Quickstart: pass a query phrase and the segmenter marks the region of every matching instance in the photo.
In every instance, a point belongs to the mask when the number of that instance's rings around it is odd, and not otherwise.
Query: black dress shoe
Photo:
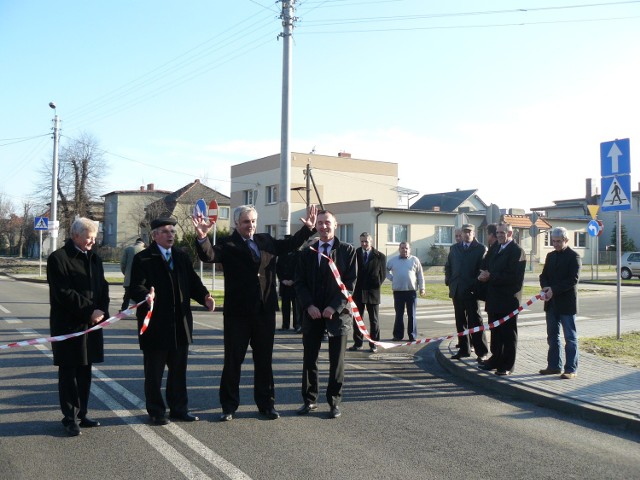
[[[268,408],[263,408],[259,409],[259,413],[263,416],[270,420],[274,420],[279,418],[280,414],[276,411],[274,407],[270,407]]]
[[[511,375],[512,372],[508,370],[497,370],[495,373],[495,375],[502,376],[506,376]]]
[[[360,346],[353,345],[347,349],[350,351],[358,351],[362,349],[362,347]]]
[[[297,414],[300,415],[304,415],[308,414],[313,411],[317,410],[318,406],[316,403],[305,403],[304,405],[297,410]]]
[[[169,419],[166,416],[162,415],[160,416],[150,416],[150,422],[151,424],[159,426],[166,425],[169,423]]]
[[[463,358],[467,358],[471,356],[469,353],[460,352],[459,350],[459,352],[451,356],[451,359],[459,360]]]
[[[93,420],[87,417],[83,417],[85,418],[80,419],[79,426],[84,428],[88,428],[97,427],[101,425],[100,421]]]
[[[66,433],[70,436],[77,436],[81,435],[81,431],[79,425],[74,422],[67,425],[65,425],[65,429]]]
[[[218,417],[219,421],[224,422],[233,420],[234,416],[233,417],[233,413],[223,413]]]
[[[333,406],[335,407],[331,407],[330,413],[330,417],[333,418],[337,418],[341,416],[341,412],[338,406]]]
[[[181,414],[172,414],[171,413],[170,418],[174,420],[178,420],[186,422],[191,422],[198,421],[200,420],[198,416],[193,415],[188,412],[185,413]]]
[[[378,351],[378,350],[377,346],[374,346],[370,347],[370,352],[373,353],[377,353]]]

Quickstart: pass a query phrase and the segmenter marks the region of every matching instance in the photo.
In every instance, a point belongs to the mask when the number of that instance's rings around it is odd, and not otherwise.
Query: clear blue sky
[[[584,196],[585,178],[600,179],[599,143],[617,138],[631,138],[632,188],[638,189],[640,126],[640,1],[533,0],[470,1],[384,0],[298,0],[293,52],[292,151],[333,155],[345,150],[355,157],[399,163],[401,186],[427,193],[476,188],[484,202],[525,209],[549,205],[554,200]],[[56,101],[64,143],[86,131],[97,138],[110,168],[103,193],[154,183],[159,189],[174,190],[198,178],[223,193],[229,194],[229,166],[280,151],[282,41],[278,41],[280,4],[271,0],[109,1],[0,0],[0,57],[3,113],[0,120],[0,193],[17,205],[34,192],[35,176],[52,154],[50,101]]]

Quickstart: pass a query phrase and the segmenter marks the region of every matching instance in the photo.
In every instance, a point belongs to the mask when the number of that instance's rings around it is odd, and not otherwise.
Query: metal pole
[[[215,288],[215,263],[213,263],[212,266],[212,295]],[[213,235],[213,241],[212,245],[216,246],[216,244],[217,223],[214,224]]]
[[[41,278],[42,274],[42,230],[39,230],[39,275]]]
[[[283,31],[280,35],[283,40],[282,93],[281,143],[280,164],[280,206],[281,238],[290,233],[290,205],[291,201],[290,184],[291,156],[289,141],[291,129],[290,125],[291,107],[291,73],[292,51],[291,47],[292,41],[293,23],[296,19],[293,15],[295,0],[282,0],[282,12],[281,16]]]
[[[53,134],[54,143],[53,150],[52,186],[51,201],[51,218],[53,229],[50,234],[51,248],[51,253],[57,249],[57,238],[58,234],[57,225],[57,194],[58,160],[59,123],[59,119],[57,114],[55,114],[53,122],[54,123]]]
[[[620,340],[621,338],[621,267],[622,245],[621,225],[622,219],[620,210],[617,211],[616,242],[617,246],[616,250],[617,264],[617,330],[617,339]]]

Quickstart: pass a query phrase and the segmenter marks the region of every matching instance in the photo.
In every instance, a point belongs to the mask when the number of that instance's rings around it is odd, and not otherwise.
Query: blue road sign
[[[600,230],[600,226],[596,220],[592,220],[588,223],[587,230],[590,236],[594,237],[598,236],[598,234]]]
[[[35,217],[34,220],[34,229],[37,230],[48,230],[48,222],[49,218],[47,217]]]
[[[206,218],[208,215],[208,210],[207,205],[204,199],[199,199],[196,203],[193,210],[193,215],[197,217],[202,216]]]
[[[621,139],[608,142],[604,142],[600,144],[601,162],[601,177],[607,177],[618,175],[630,175],[630,143],[629,139]]]
[[[631,209],[631,183],[630,174],[617,176],[603,177],[601,180],[602,195],[601,200],[601,211],[610,211],[627,210]]]

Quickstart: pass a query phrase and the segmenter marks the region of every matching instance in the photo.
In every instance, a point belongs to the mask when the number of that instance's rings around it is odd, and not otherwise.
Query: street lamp
[[[59,119],[56,110],[56,104],[53,102],[49,102],[49,107],[53,109],[55,114],[53,121],[54,126],[53,129],[53,160],[52,177],[51,210],[50,215],[51,219],[50,230],[51,253],[56,250],[57,246],[58,227],[57,218],[57,188],[58,166],[58,151],[59,129]]]

